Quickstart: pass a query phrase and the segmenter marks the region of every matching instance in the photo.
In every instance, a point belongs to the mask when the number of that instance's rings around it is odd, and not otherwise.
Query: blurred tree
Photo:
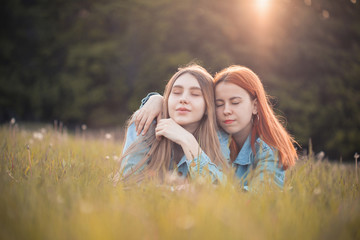
[[[7,0],[0,10],[0,15],[3,25],[0,32],[0,122],[8,121],[12,117],[28,121],[50,121],[58,119],[68,124],[86,123],[93,128],[123,123],[138,106],[141,98],[150,91],[162,92],[166,82],[178,67],[195,60],[214,73],[231,64],[240,64],[252,68],[260,77],[269,93],[277,97],[271,100],[282,115],[286,116],[288,129],[305,148],[310,137],[313,142],[315,151],[323,150],[332,157],[351,158],[355,151],[359,151],[360,111],[359,83],[360,73],[360,3],[353,0],[270,0],[267,8],[260,9],[256,1],[240,0],[185,0],[181,1],[169,0],[81,0],[77,1],[61,0]]]

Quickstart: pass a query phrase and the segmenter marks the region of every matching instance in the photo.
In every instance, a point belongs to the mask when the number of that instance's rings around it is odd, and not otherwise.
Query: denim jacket
[[[285,176],[285,171],[279,163],[279,158],[277,150],[272,148],[268,145],[261,139],[257,138],[255,142],[255,155],[252,151],[251,144],[251,135],[249,135],[246,140],[242,148],[233,162],[232,165],[235,169],[235,174],[240,180],[241,184],[246,191],[259,186],[266,181],[268,183],[275,183],[278,187],[283,188],[284,184]],[[224,147],[222,146],[223,153],[225,153],[225,157],[230,160],[230,149],[226,152]],[[222,144],[226,143],[223,139]]]
[[[251,136],[249,135],[238,155],[232,164],[235,169],[235,174],[240,180],[241,184],[246,191],[253,187],[258,186],[266,180],[267,181],[273,182],[279,187],[283,189],[285,177],[285,171],[279,163],[278,151],[268,146],[261,138],[256,138],[255,145],[256,154],[252,153],[251,142]],[[230,136],[221,129],[218,134],[221,150],[225,158],[230,162],[230,155],[229,144]],[[152,95],[159,95],[159,93],[151,92],[143,99],[142,99],[140,108],[145,104]],[[180,171],[179,165],[185,161],[185,155],[177,166]],[[218,170],[214,164],[214,166],[212,174],[216,173],[215,169]],[[226,177],[221,175],[220,180]],[[204,154],[208,158],[208,157]]]
[[[200,174],[203,176],[208,176],[209,173],[213,182],[224,180],[223,179],[223,175],[221,171],[209,158],[204,152],[201,152],[200,155],[190,160],[186,159],[185,154],[180,160],[176,167],[181,176],[186,177],[189,173],[190,177],[194,177]],[[139,162],[147,153],[151,149],[147,148],[140,148],[140,150],[126,157],[123,162],[123,166],[121,167],[123,175],[124,175],[135,166],[139,163]],[[123,150],[123,154],[127,148],[139,138],[142,136],[137,136],[134,122],[132,123],[127,130],[126,141]],[[170,170],[174,169],[174,164],[172,158],[169,171]],[[139,171],[143,170],[143,166]],[[155,122],[151,123],[155,125]],[[222,139],[226,140],[225,138]]]

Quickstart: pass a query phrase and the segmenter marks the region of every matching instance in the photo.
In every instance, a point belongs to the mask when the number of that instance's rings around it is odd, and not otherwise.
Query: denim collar
[[[236,164],[242,165],[246,165],[251,164],[251,155],[252,151],[251,146],[251,134],[249,134],[240,151],[233,163]]]

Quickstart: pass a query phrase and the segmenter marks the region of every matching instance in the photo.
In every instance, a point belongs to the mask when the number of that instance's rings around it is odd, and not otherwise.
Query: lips
[[[234,122],[236,120],[225,120],[224,123],[226,124],[230,124]]]
[[[177,108],[176,111],[182,113],[190,112],[190,110],[186,108],[182,107],[181,108]]]

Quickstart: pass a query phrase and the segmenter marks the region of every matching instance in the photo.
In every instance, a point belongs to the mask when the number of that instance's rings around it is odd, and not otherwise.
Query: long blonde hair
[[[162,118],[165,119],[169,118],[168,103],[169,96],[174,83],[182,74],[190,74],[196,78],[200,86],[205,103],[205,112],[200,122],[198,127],[193,134],[198,141],[200,147],[217,166],[227,170],[227,163],[220,149],[220,145],[217,133],[216,115],[214,106],[215,102],[214,85],[212,76],[202,67],[195,64],[193,64],[183,68],[179,68],[177,72],[173,75],[167,84],[163,95],[164,97],[164,101],[162,113]],[[158,177],[163,178],[163,175],[170,167],[172,155],[172,149],[174,149],[174,142],[168,139],[163,137],[160,141],[155,139],[155,124],[153,124],[145,135],[145,136],[138,138],[123,154],[121,158],[121,162],[126,161],[126,157],[131,158],[131,155],[142,150],[146,153],[146,149],[151,149],[142,158],[137,165],[133,167],[130,171],[123,176],[123,180],[127,181],[127,180],[131,179],[136,181],[140,181],[148,177]],[[128,128],[133,122],[134,117],[133,116],[128,123]],[[125,166],[126,162],[120,165]],[[145,169],[138,170],[143,167]]]

